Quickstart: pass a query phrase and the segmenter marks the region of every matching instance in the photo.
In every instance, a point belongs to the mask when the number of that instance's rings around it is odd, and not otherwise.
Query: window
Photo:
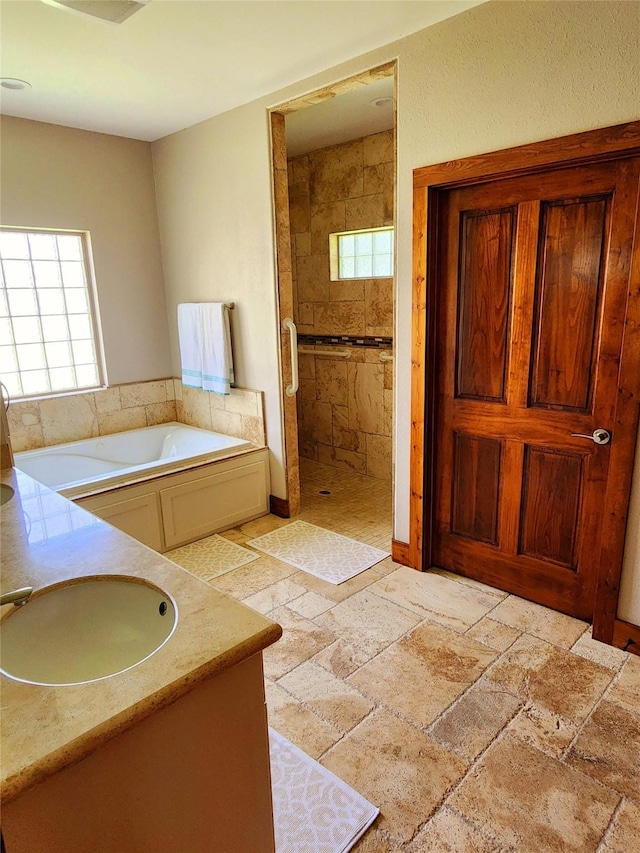
[[[394,237],[394,227],[384,227],[364,230],[330,234],[330,258],[331,280],[393,277]]]
[[[98,354],[100,344],[95,323],[95,307],[89,270],[87,236],[84,232],[32,230],[1,228],[0,233],[0,376],[13,398],[39,396],[73,390],[94,388],[103,385],[101,363]]]

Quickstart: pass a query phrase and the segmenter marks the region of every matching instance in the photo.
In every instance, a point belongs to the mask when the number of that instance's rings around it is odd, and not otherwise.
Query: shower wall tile
[[[316,396],[318,400],[332,403],[342,406],[346,406],[348,401],[347,372],[347,365],[344,361],[328,358],[316,357]]]
[[[376,227],[369,224],[373,222],[380,225],[384,224],[384,197],[383,193],[378,193],[357,198],[347,199],[345,207],[345,224],[346,230],[352,230]]]
[[[165,402],[167,398],[165,380],[159,380],[142,383],[134,383],[122,386],[120,390],[121,408],[127,408],[148,405],[156,403]]]
[[[328,302],[321,304],[315,304],[314,309],[314,332],[318,334],[341,335],[353,335],[362,334],[365,315],[363,302],[335,302],[337,303]]]
[[[371,135],[363,139],[363,161],[366,166],[374,166],[383,163],[394,162],[394,140],[393,133],[389,131],[388,132]]]
[[[291,239],[294,250],[294,315],[299,332],[308,334],[393,336],[393,279],[330,281],[329,234],[345,230],[376,227],[393,223],[394,181],[394,133],[388,131],[302,156],[288,161]],[[388,480],[391,476],[390,444],[393,396],[393,364],[380,362],[380,350],[351,346],[349,360],[301,354],[299,361],[300,389],[297,402],[300,456]]]
[[[314,204],[311,208],[311,254],[318,254],[327,253],[329,245],[329,234],[346,230],[346,212],[345,201],[332,202],[334,203]]]

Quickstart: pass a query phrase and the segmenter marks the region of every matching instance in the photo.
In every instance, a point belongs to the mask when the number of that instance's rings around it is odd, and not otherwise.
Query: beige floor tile
[[[362,692],[402,715],[422,728],[428,726],[444,711],[477,679],[496,657],[496,652],[470,639],[436,623],[425,622],[400,641],[392,645],[349,677],[347,681]]]
[[[576,741],[567,754],[566,763],[593,777],[609,787],[640,802],[640,717],[623,707],[604,700],[599,705],[581,731]]]
[[[619,797],[592,780],[507,734],[494,744],[450,798],[449,803],[502,844],[522,853],[584,853],[595,851],[617,805]]]
[[[629,655],[628,659],[607,695],[607,700],[619,705],[635,713],[640,715],[640,657]]]
[[[305,594],[305,588],[296,583],[289,578],[285,578],[248,597],[243,599],[243,603],[263,614],[267,614],[272,610],[276,608],[289,603]]]
[[[431,730],[431,734],[446,746],[453,749],[466,758],[475,759],[489,744],[506,724],[514,717],[521,705],[521,700],[491,682],[480,680],[465,693],[455,705],[442,716]]]
[[[310,658],[323,648],[335,641],[335,636],[329,631],[302,617],[283,606],[271,612],[270,617],[281,625],[283,629],[283,635],[277,642],[263,651],[265,675],[273,680],[277,680],[286,673]]]
[[[484,617],[466,632],[467,635],[488,646],[499,651],[504,651],[515,642],[516,639],[520,636],[520,632],[514,628],[496,621],[488,617]]]
[[[378,827],[389,832],[392,838],[402,843],[409,841],[421,825],[426,821],[450,788],[461,778],[466,769],[466,763],[432,739],[387,712],[380,710],[347,735],[322,758],[321,763],[357,790],[381,809]]]
[[[402,567],[402,565],[393,561],[392,557],[389,557],[384,560],[378,563],[373,567],[379,574],[384,575],[388,575],[394,572],[398,569]],[[377,547],[385,547],[381,545]],[[413,572],[417,570],[412,569]]]
[[[495,595],[503,599],[507,597],[509,593],[495,588],[469,577],[436,567],[431,567],[428,572],[438,574],[449,579],[480,591]]]
[[[373,703],[352,687],[312,661],[307,661],[285,675],[279,681],[279,685],[307,705],[322,718],[326,720],[343,732],[348,732],[369,714],[373,707]]]
[[[483,836],[467,819],[448,806],[440,809],[406,849],[408,853],[500,853],[501,849],[497,844]]]
[[[496,607],[491,614],[492,619],[514,627],[522,632],[526,632],[563,648],[570,648],[584,632],[587,626],[585,622],[581,621],[539,605],[514,596],[509,596]]]
[[[520,739],[555,758],[560,758],[577,733],[579,728],[577,724],[548,710],[528,701],[509,726],[509,731]]]
[[[237,528],[242,535],[250,539],[263,535],[290,523],[290,519],[281,518],[274,515],[270,514],[241,525]]]
[[[350,675],[361,666],[369,660],[368,656],[357,648],[339,638],[336,642],[322,650],[313,659],[330,672],[340,678],[345,678]]]
[[[304,594],[289,604],[290,609],[307,618],[312,619],[336,605],[335,602],[326,597],[314,592],[306,591],[302,588]]]
[[[399,853],[403,849],[392,842],[384,832],[380,830],[374,825],[352,849],[351,853]]]
[[[293,579],[308,590],[327,598],[336,603],[343,601],[350,597],[355,593],[369,586],[380,579],[380,575],[373,567],[338,585],[331,584],[302,571],[296,570]]]
[[[494,594],[476,590],[436,573],[421,573],[406,567],[402,567],[372,585],[371,591],[385,599],[393,602],[415,613],[423,618],[428,618],[456,631],[463,632],[489,612],[501,601],[501,597]]]
[[[573,653],[614,670],[618,671],[621,667],[630,656],[628,653],[609,645],[592,639],[591,633],[592,629],[590,625],[587,630],[570,649]]]
[[[269,557],[261,557],[261,558],[233,571],[211,580],[210,584],[220,591],[240,600],[260,591],[285,578],[290,576],[297,570],[293,567]]]
[[[622,804],[620,809],[607,833],[603,846],[599,849],[599,853],[640,853],[640,807],[626,799]]]
[[[273,682],[265,680],[265,690],[269,724],[280,734],[295,744],[307,754],[316,760],[342,737],[342,732],[325,720],[320,719],[314,712]]]
[[[360,650],[370,658],[411,629],[420,621],[418,616],[372,593],[368,590],[363,590],[337,605],[331,610],[317,617],[317,623]]]
[[[502,685],[505,689],[554,713],[578,723],[583,721],[607,688],[615,674],[611,670],[534,637],[523,634],[486,674],[488,679]]]

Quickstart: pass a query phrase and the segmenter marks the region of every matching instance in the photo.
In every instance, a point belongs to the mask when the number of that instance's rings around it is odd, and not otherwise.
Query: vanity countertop
[[[1,676],[1,752],[2,756],[1,795],[5,803],[46,777],[79,760],[103,743],[157,710],[173,702],[203,680],[237,664],[276,641],[282,634],[280,626],[215,589],[180,567],[17,470],[4,469],[0,480],[15,489],[15,496],[0,509],[1,531],[2,592],[29,585],[38,590],[73,578],[94,575],[126,575],[145,578],[174,597],[178,606],[179,620],[172,638],[148,659],[122,673],[86,684],[56,687],[32,685]]]

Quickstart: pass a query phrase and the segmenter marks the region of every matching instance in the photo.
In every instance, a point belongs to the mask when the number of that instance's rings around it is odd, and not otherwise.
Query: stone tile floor
[[[592,640],[587,624],[462,577],[438,571],[421,574],[387,560],[335,587],[266,555],[209,583],[278,621],[284,627],[284,637],[264,653],[269,724],[380,807],[380,817],[354,850],[358,853],[497,853],[504,850],[525,853],[640,853],[640,659]],[[391,548],[391,497],[389,484],[314,463],[303,462],[303,519],[383,549]],[[270,515],[222,534],[238,544],[289,522]],[[331,489],[331,496],[319,496],[320,488]]]

